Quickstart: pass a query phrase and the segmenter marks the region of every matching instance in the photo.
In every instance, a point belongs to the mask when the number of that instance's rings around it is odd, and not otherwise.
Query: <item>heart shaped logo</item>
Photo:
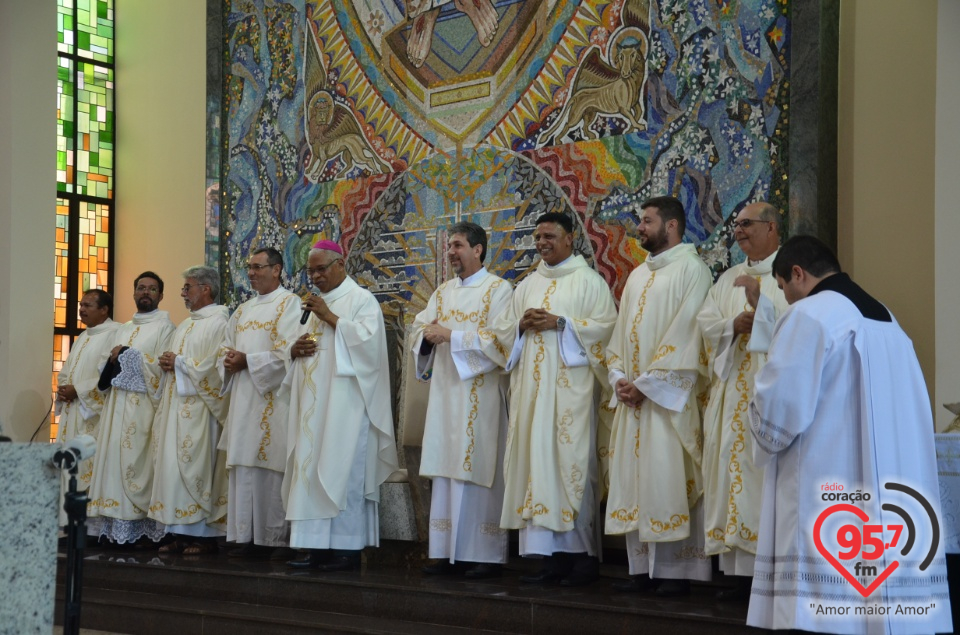
[[[813,537],[817,549],[824,558],[865,598],[872,594],[886,579],[894,571],[899,567],[899,561],[893,561],[879,574],[869,586],[864,587],[824,545],[821,536],[821,529],[826,519],[834,513],[843,512],[852,513],[865,523],[869,522],[869,516],[862,510],[854,505],[846,504],[836,504],[825,509],[817,518],[813,531]],[[853,557],[852,551],[849,557]]]

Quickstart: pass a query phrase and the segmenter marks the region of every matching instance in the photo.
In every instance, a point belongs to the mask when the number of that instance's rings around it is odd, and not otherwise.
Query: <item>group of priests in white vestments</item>
[[[750,625],[845,633],[946,632],[951,629],[943,550],[932,527],[939,515],[930,405],[911,343],[887,309],[844,275],[830,250],[812,237],[795,237],[780,247],[779,212],[763,202],[746,205],[730,225],[745,259],[715,281],[692,245],[684,243],[686,216],[680,200],[663,195],[642,204],[637,231],[647,259],[628,276],[618,310],[608,285],[575,249],[572,217],[554,212],[537,217],[533,240],[541,261],[515,286],[484,268],[488,238],[482,227],[465,221],[450,227],[445,253],[455,276],[438,286],[414,321],[408,342],[418,380],[430,382],[420,474],[432,481],[427,575],[462,574],[469,579],[497,576],[508,557],[508,530],[519,529],[519,555],[542,558],[542,569],[520,579],[529,584],[585,585],[599,578],[600,534],[624,535],[630,576],[613,584],[620,591],[686,595],[691,580],[710,580],[712,555],[738,584],[719,593],[720,599],[750,599]],[[281,286],[282,256],[271,247],[253,251],[246,270],[256,295],[228,317],[213,268],[187,269],[181,295],[192,314],[176,330],[159,306],[164,290],[159,275],[146,271],[133,283],[138,312],[126,325],[110,321],[110,295],[95,290],[84,294],[79,315],[87,327],[59,374],[57,395],[63,441],[84,432],[98,437],[97,456],[80,468],[80,488],[89,487],[90,533],[123,543],[172,536],[163,550],[190,553],[214,552],[218,536],[242,545],[233,555],[258,556],[287,545],[304,550],[289,566],[334,571],[356,568],[363,548],[379,545],[379,487],[397,468],[384,318],[376,298],[347,275],[341,245],[323,239],[310,250],[306,271],[316,290],[303,300]],[[869,574],[849,574],[820,543],[830,538],[821,480],[873,496],[837,509],[860,519],[839,529],[894,525],[898,491],[914,497],[933,520],[917,524],[916,542],[930,551],[900,562],[891,551],[868,555],[885,573],[870,586]],[[811,613],[814,600],[862,608],[873,604],[937,604],[923,620],[889,614]]]
[[[812,528],[816,513],[801,485],[844,470],[849,483],[877,492],[881,482],[870,471],[921,485],[935,517],[938,513],[929,404],[911,345],[895,323],[883,332],[893,343],[872,352],[874,359],[895,364],[903,358],[909,397],[896,408],[885,403],[884,409],[910,424],[878,432],[885,422],[873,412],[851,412],[844,434],[860,439],[860,452],[843,442],[803,437],[828,399],[818,365],[835,352],[823,335],[809,342],[789,328],[790,305],[807,297],[791,290],[793,271],[774,275],[779,251],[779,213],[765,202],[746,205],[732,221],[733,236],[748,259],[725,272],[715,284],[693,246],[683,243],[685,215],[679,200],[660,196],[643,204],[638,233],[648,257],[628,278],[617,314],[605,283],[572,250],[572,225],[561,215],[541,215],[534,235],[541,262],[508,296],[509,285],[482,268],[487,236],[466,222],[451,228],[446,254],[457,276],[440,286],[415,321],[411,349],[418,378],[431,383],[423,445],[423,475],[433,478],[429,555],[440,561],[423,569],[427,574],[462,573],[469,578],[499,575],[505,549],[490,521],[500,512],[499,529],[520,529],[520,555],[544,556],[544,568],[521,581],[574,587],[595,580],[599,501],[606,492],[604,531],[625,535],[631,578],[613,585],[620,590],[673,595],[689,593],[689,581],[710,579],[710,557],[718,554],[722,571],[740,582],[718,594],[719,599],[745,599],[752,594],[750,624],[771,628],[801,628],[829,633],[950,631],[942,545],[931,544],[932,566],[891,579],[876,599],[887,602],[931,600],[946,608],[929,620],[853,616],[844,621],[818,620],[800,607],[804,597],[839,598],[865,606],[850,585],[809,549],[814,537],[797,531]],[[869,385],[877,379],[897,383],[882,361],[848,370],[862,388],[844,391],[847,399],[889,400],[893,390]],[[778,393],[813,382],[803,408]],[[839,330],[848,335],[857,331],[855,299],[839,302],[850,317]],[[846,470],[826,467],[815,455],[838,457],[848,452]],[[911,451],[928,458],[920,466],[906,467]],[[768,468],[779,459],[791,467],[789,474]],[[803,349],[800,364],[782,350]],[[502,459],[502,481],[488,472]],[[509,391],[504,395],[504,373],[509,373]],[[763,406],[774,416],[758,418]]]
[[[308,268],[320,294],[310,297],[303,308],[323,307],[309,321],[301,312],[300,298],[279,286],[283,259],[274,248],[257,249],[248,263],[248,275],[257,294],[228,317],[227,308],[217,304],[220,274],[211,267],[193,267],[185,271],[181,295],[191,315],[176,329],[159,306],[165,286],[158,275],[147,271],[133,282],[138,312],[128,324],[118,325],[109,319],[113,298],[97,289],[85,294],[78,311],[87,326],[60,374],[57,395],[63,441],[83,433],[97,437],[97,452],[91,465],[81,469],[80,488],[89,483],[89,534],[117,543],[152,544],[165,538],[160,553],[216,553],[220,536],[241,544],[231,555],[258,557],[286,545],[346,554],[332,564],[333,569],[355,567],[359,550],[379,541],[378,513],[379,486],[397,468],[383,317],[376,299],[345,275],[340,246],[321,240],[310,258],[333,256],[327,267]]]

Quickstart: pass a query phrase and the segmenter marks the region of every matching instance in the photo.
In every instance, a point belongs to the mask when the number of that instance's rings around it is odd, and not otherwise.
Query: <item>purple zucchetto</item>
[[[313,249],[318,249],[330,251],[337,253],[338,255],[343,256],[343,251],[339,244],[333,241],[324,239],[317,242],[313,245]]]

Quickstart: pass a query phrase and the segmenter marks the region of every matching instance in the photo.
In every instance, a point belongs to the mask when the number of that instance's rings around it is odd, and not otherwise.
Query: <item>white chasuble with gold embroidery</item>
[[[94,471],[89,495],[88,516],[103,516],[123,520],[145,519],[149,505],[154,471],[154,451],[152,443],[152,427],[157,403],[155,396],[160,381],[137,386],[122,382],[118,376],[113,380],[114,384],[107,392],[105,404],[101,417],[101,430],[98,440]],[[114,331],[113,344],[126,346],[153,360],[165,351],[170,338],[175,329],[166,311],[135,314],[132,320]],[[135,355],[125,356],[126,352],[120,356],[120,365],[135,366],[123,370],[139,374],[139,358]]]
[[[753,464],[752,455],[754,442],[749,430],[748,407],[754,391],[754,377],[766,362],[766,354],[775,321],[789,307],[771,272],[776,251],[767,258],[754,264],[742,263],[727,270],[710,290],[698,317],[710,378],[710,397],[703,418],[704,441],[703,469],[705,524],[705,551],[706,555],[725,554],[738,550],[732,562],[728,557],[721,558],[721,569],[729,575],[752,575],[752,555],[756,552],[764,471]],[[747,301],[744,289],[733,285],[737,278],[746,275],[757,279],[763,299],[754,317],[752,333],[734,336],[733,321],[741,313],[754,311]],[[773,310],[763,311],[768,304]]]
[[[570,532],[580,512],[591,465],[596,412],[595,405],[600,388],[599,380],[606,378],[604,352],[617,315],[608,284],[578,254],[553,268],[542,263],[516,287],[510,307],[494,322],[494,332],[503,350],[512,351],[508,369],[512,369],[508,432],[504,462],[506,484],[501,526],[508,529],[536,526],[556,532]],[[518,332],[520,319],[529,308],[539,308],[568,319],[565,331]]]
[[[464,282],[457,277],[442,284],[431,297],[426,308],[415,317],[412,353],[417,363],[417,378],[430,381],[430,395],[425,421],[420,475],[430,477],[444,477],[491,487],[498,464],[499,435],[506,417],[505,400],[509,379],[501,367],[506,364],[507,355],[488,328],[494,319],[506,309],[512,296],[512,288],[509,282],[482,270]],[[435,321],[453,332],[452,341],[433,346],[429,355],[420,355],[424,328]]]
[[[194,524],[202,521],[211,524],[221,522],[226,514],[228,489],[225,468],[225,453],[216,450],[218,422],[225,421],[230,396],[220,396],[221,382],[217,367],[217,358],[227,329],[228,312],[225,306],[209,305],[191,313],[177,328],[167,349],[177,355],[174,372],[163,372],[157,363],[145,364],[145,374],[158,376],[160,380],[160,400],[153,431],[157,451],[155,475],[148,517],[169,526]]]
[[[282,286],[269,293],[258,295],[239,306],[229,320],[217,367],[223,382],[222,394],[230,393],[230,404],[218,449],[226,451],[228,469],[237,466],[261,468],[283,473],[286,465],[286,448],[288,400],[278,398],[276,393],[283,381],[290,363],[289,348],[297,337],[301,313],[301,299]],[[222,362],[229,348],[246,354],[247,368],[235,373],[227,373]]]
[[[337,288],[320,296],[339,319],[335,328],[311,315],[303,331],[315,335],[318,349],[314,355],[293,360],[281,392],[289,391],[288,455],[282,490],[287,519],[293,522],[302,521],[336,518],[346,507],[349,493],[361,489],[366,502],[378,503],[380,486],[398,466],[397,453],[392,415],[388,357],[383,314],[375,297],[347,276]],[[357,461],[364,462],[363,478],[351,480],[351,466]],[[365,451],[358,457],[358,448],[365,442]]]
[[[97,388],[101,370],[115,344],[114,332],[120,325],[109,318],[100,324],[84,330],[73,343],[69,354],[57,376],[57,386],[73,385],[78,397],[70,402],[57,401],[56,410],[59,420],[57,441],[63,443],[85,434],[98,438],[100,418],[106,395]],[[90,485],[95,460],[91,457],[81,462],[77,472],[77,489],[85,492]]]
[[[617,402],[610,442],[610,483],[605,530],[609,535],[636,532],[642,542],[673,542],[691,536],[691,514],[702,492],[700,471],[702,436],[697,398],[701,374],[706,374],[701,359],[696,317],[711,284],[711,275],[692,245],[681,244],[650,257],[630,274],[622,296],[619,316],[607,353],[611,387],[622,377],[635,384],[646,397],[639,409]]]

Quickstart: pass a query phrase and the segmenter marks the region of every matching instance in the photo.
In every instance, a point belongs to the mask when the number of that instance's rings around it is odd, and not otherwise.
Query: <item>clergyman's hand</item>
[[[521,318],[520,325],[521,333],[527,330],[542,331],[553,330],[557,328],[557,324],[559,317],[550,313],[544,309],[540,308],[532,308],[526,310]]]
[[[750,334],[752,331],[752,327],[754,320],[755,313],[752,311],[743,311],[734,320],[733,327],[734,325],[734,335]]]
[[[628,406],[635,408],[639,408],[645,399],[645,395],[634,385],[625,378],[618,380],[615,389],[618,400]]]
[[[435,323],[433,323],[424,328],[423,334],[425,339],[432,344],[437,345],[442,343],[451,341],[452,330]]]
[[[226,354],[224,360],[224,366],[227,371],[231,373],[239,372],[247,368],[246,356],[245,353],[232,349],[230,349]]]
[[[309,357],[315,355],[318,345],[311,334],[304,334],[299,337],[291,348],[291,358],[296,359],[302,357]]]
[[[175,367],[176,354],[168,351],[160,355],[158,359],[158,363],[161,369],[167,372],[173,372]]]
[[[747,301],[755,310],[758,304],[760,295],[760,283],[755,277],[747,275],[741,275],[736,278],[733,284],[734,287],[742,287],[745,291]]]

